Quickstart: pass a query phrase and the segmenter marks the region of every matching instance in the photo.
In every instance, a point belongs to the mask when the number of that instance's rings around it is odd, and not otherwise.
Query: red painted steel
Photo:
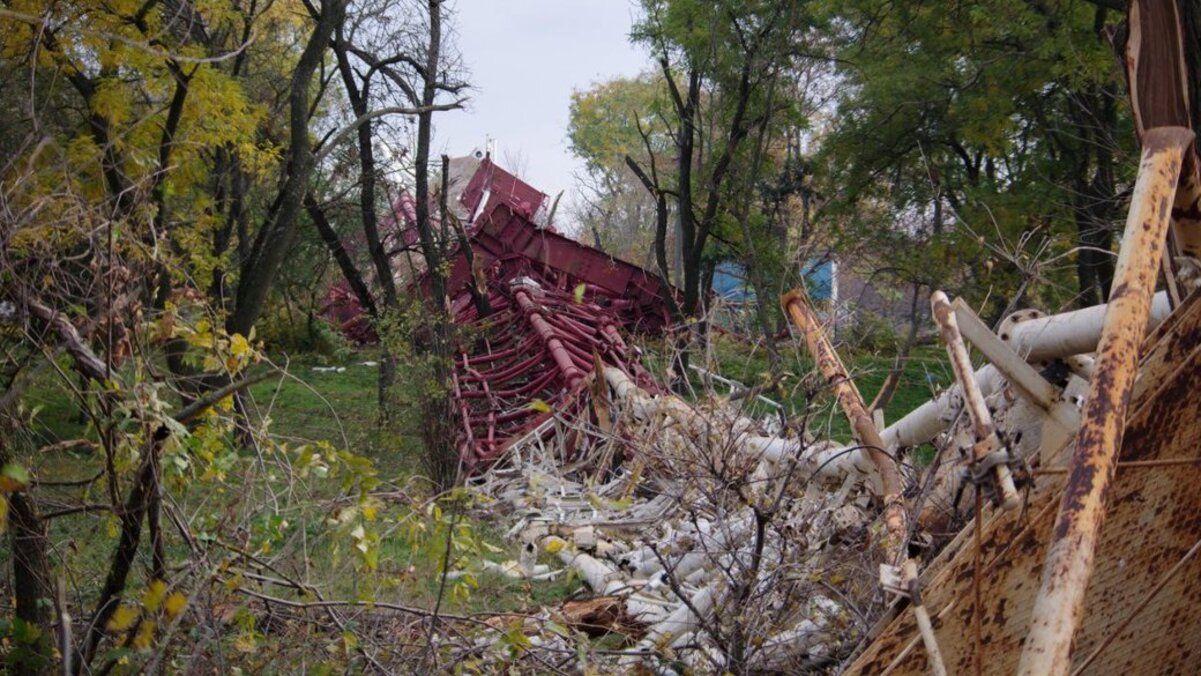
[[[454,321],[463,328],[451,385],[460,454],[468,471],[481,472],[516,441],[528,435],[553,416],[591,415],[584,401],[595,360],[618,367],[651,392],[661,389],[639,361],[639,354],[624,341],[622,332],[659,333],[670,321],[664,286],[657,275],[566,237],[542,222],[548,197],[484,157],[458,198],[476,268],[483,271],[492,313],[480,318],[470,290],[476,276],[462,251],[451,251],[446,286]],[[342,284],[331,290],[323,313],[356,342],[375,342],[375,334],[352,293]],[[416,242],[414,203],[404,194],[380,223],[389,238],[403,246]],[[410,290],[429,292],[428,276],[419,277]]]
[[[470,342],[461,346],[455,364],[454,386],[460,454],[470,471],[482,471],[515,441],[532,433],[553,415],[567,416],[590,415],[583,403],[588,391],[586,380],[597,358],[607,365],[619,367],[653,392],[660,389],[620,334],[620,327],[662,326],[662,322],[646,322],[633,311],[634,305],[610,302],[621,298],[595,287],[586,287],[577,301],[576,289],[581,283],[569,275],[547,271],[543,265],[522,256],[499,256],[488,281],[489,298],[494,311],[488,317],[479,317],[472,302],[456,302],[456,322],[464,326]],[[456,301],[470,293],[465,284],[453,288]]]
[[[465,212],[475,217],[465,225],[477,269],[484,271],[492,314],[480,318],[470,295],[475,276],[461,251],[452,252],[447,282],[452,311],[466,338],[456,357],[453,390],[458,429],[458,447],[468,471],[480,472],[516,442],[539,429],[551,416],[586,416],[587,379],[597,358],[606,365],[616,366],[653,392],[661,389],[622,336],[622,332],[659,333],[670,321],[663,284],[655,274],[575,241],[538,222],[547,197],[485,158],[459,198]],[[417,283],[427,291],[428,279]]]

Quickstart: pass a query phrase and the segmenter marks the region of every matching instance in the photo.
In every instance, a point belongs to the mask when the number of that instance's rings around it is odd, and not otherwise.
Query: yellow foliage
[[[143,595],[142,602],[144,609],[151,614],[157,611],[166,595],[167,585],[165,581],[161,580],[154,580],[149,585]]]
[[[230,339],[230,351],[233,356],[240,359],[244,358],[250,355],[252,349],[245,337],[240,334],[234,333]]]
[[[156,627],[156,622],[146,618],[140,625],[138,630],[132,641],[133,647],[138,650],[148,650],[153,644]]]
[[[181,592],[174,592],[166,597],[163,607],[164,611],[169,618],[174,618],[184,611],[187,605],[187,599]]]
[[[106,629],[111,632],[120,632],[128,630],[138,618],[139,614],[137,610],[130,606],[121,604],[114,612],[106,624]]]

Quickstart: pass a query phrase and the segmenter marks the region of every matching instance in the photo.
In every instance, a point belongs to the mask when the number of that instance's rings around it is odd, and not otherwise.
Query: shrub
[[[854,349],[876,352],[895,352],[899,347],[900,341],[896,328],[890,320],[873,311],[863,308],[852,308],[850,315],[850,322],[842,337],[847,344]]]

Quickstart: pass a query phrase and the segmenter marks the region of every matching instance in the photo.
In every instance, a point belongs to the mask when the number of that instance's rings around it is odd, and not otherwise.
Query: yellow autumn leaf
[[[167,596],[164,602],[163,607],[164,611],[168,617],[173,618],[179,615],[187,607],[187,599],[181,592],[174,592]]]
[[[240,334],[236,333],[231,336],[230,343],[230,351],[233,356],[240,358],[247,356],[251,353],[251,346],[245,337]]]
[[[167,588],[165,581],[156,579],[150,583],[143,595],[142,604],[146,611],[150,613],[156,612],[159,608],[166,594]]]
[[[529,408],[540,413],[549,413],[551,410],[550,406],[542,399],[534,399],[529,403]]]
[[[562,550],[565,547],[566,543],[563,539],[557,538],[549,538],[544,546],[545,551],[550,554],[555,554]]]
[[[147,619],[142,622],[132,642],[134,648],[138,650],[147,650],[152,646],[155,634],[156,624],[153,620]]]
[[[133,607],[126,605],[120,605],[114,612],[106,624],[106,629],[111,632],[120,632],[129,629],[137,619],[138,613]]]
[[[214,337],[211,333],[198,331],[187,336],[187,342],[194,347],[203,348],[212,348],[214,344]]]

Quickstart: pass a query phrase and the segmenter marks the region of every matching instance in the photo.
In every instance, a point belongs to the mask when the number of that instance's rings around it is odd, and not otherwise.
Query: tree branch
[[[375,118],[393,114],[408,115],[418,115],[422,113],[444,111],[459,109],[466,99],[460,99],[452,103],[413,107],[390,107],[378,109],[361,115],[349,124],[341,129],[321,145],[314,157],[314,164],[318,164],[341,142],[361,125]]]

